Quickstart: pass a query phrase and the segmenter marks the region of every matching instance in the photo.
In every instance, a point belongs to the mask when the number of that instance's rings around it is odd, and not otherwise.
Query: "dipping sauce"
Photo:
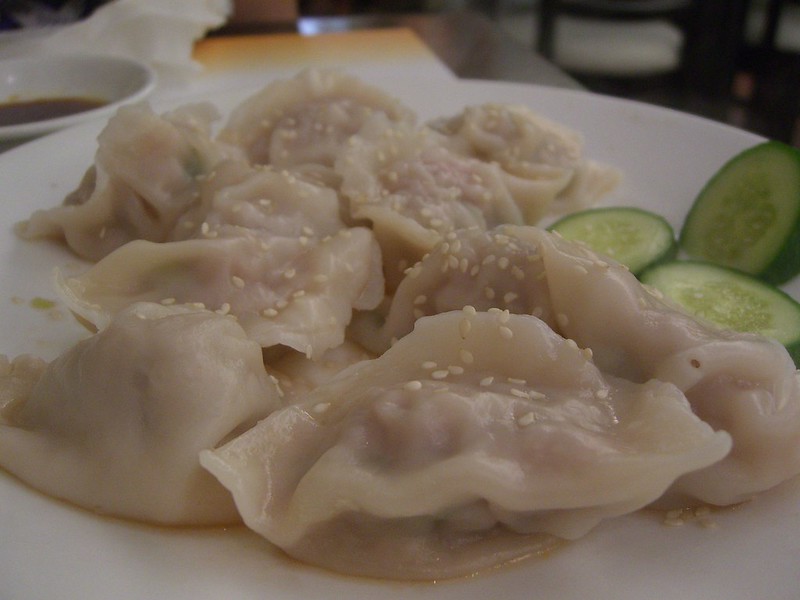
[[[107,104],[107,101],[94,98],[68,97],[55,97],[21,101],[9,101],[0,103],[0,126],[7,126],[47,120],[67,116],[97,108]]]

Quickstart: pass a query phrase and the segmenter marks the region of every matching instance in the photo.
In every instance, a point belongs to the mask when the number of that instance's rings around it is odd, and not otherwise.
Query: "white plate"
[[[224,598],[285,600],[346,598],[354,600],[453,599],[643,600],[647,598],[693,600],[796,600],[800,595],[800,480],[794,480],[738,508],[713,514],[716,527],[707,528],[691,522],[677,528],[664,525],[660,514],[643,512],[604,523],[584,539],[568,545],[544,559],[528,560],[471,578],[434,584],[391,583],[337,576],[287,560],[262,539],[242,529],[220,530],[163,529],[100,518],[37,494],[7,475],[0,474],[0,596],[5,600],[32,599],[130,600],[146,598],[203,600]],[[666,110],[581,93],[519,85],[445,81],[421,85],[387,76],[377,83],[404,100],[426,118],[456,113],[466,104],[493,101],[523,103],[586,134],[588,155],[621,166],[628,176],[624,185],[609,203],[633,204],[658,211],[678,227],[698,189],[729,156],[761,139],[731,128]],[[33,297],[53,298],[49,281],[51,267],[75,261],[64,250],[49,244],[23,242],[13,237],[10,224],[26,217],[33,209],[54,205],[75,185],[92,158],[99,126],[92,124],[41,139],[0,156],[0,215],[6,226],[0,234],[0,352],[11,354],[29,351],[51,358],[82,334],[60,309],[62,321],[28,304]],[[227,95],[215,100],[225,110],[243,97]],[[800,298],[797,282],[787,289]]]
[[[102,106],[66,116],[0,127],[0,141],[14,140],[32,137],[110,115],[121,105],[143,99],[154,89],[156,81],[155,71],[147,65],[138,61],[121,57],[86,55],[62,55],[35,57],[0,59],[0,102],[15,102],[66,97],[96,99],[106,102]]]

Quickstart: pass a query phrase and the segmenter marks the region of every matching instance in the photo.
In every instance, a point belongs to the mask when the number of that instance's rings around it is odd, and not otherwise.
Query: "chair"
[[[742,43],[739,66],[742,72],[749,74],[750,88],[744,92],[743,99],[750,108],[756,121],[756,129],[768,137],[800,145],[800,89],[796,82],[800,80],[800,2],[796,0],[764,0],[750,4],[749,21],[759,25]]]
[[[539,17],[534,34],[537,41],[537,50],[565,70],[575,75],[628,79],[675,74],[686,66],[693,39],[695,0],[540,0]]]

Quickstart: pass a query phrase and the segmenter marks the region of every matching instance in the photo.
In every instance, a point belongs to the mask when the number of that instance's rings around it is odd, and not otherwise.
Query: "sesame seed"
[[[523,390],[522,390],[515,388],[511,388],[510,391],[511,395],[521,398],[526,398],[526,400],[529,396],[528,393]]]
[[[240,277],[235,275],[231,277],[231,281],[234,286],[240,289],[244,288],[245,284],[244,280]]]
[[[161,304],[166,306],[175,304],[177,300],[173,297],[169,297],[167,298],[163,298],[160,302]]]
[[[503,296],[503,300],[506,304],[510,304],[520,296],[515,292],[508,292]]]
[[[450,374],[448,370],[436,370],[431,373],[431,377],[434,379],[440,380],[445,378]]]
[[[569,325],[569,319],[567,315],[563,313],[558,313],[556,316],[556,320],[557,324],[561,327],[565,327]]]
[[[517,420],[518,424],[523,427],[526,427],[532,424],[536,421],[536,417],[533,412],[529,412],[524,415]]]
[[[290,268],[285,271],[283,275],[285,279],[291,279],[295,277],[296,275],[296,269],[292,268]]]
[[[421,364],[422,368],[427,370],[434,369],[437,367],[437,363],[433,361],[426,361]]]
[[[499,329],[499,335],[505,339],[512,339],[513,337],[513,331],[509,328],[505,326],[501,326]]]
[[[313,412],[317,414],[321,414],[327,411],[330,407],[330,403],[326,402],[322,402],[322,403],[315,404],[313,408],[312,407]]]
[[[409,391],[417,391],[421,389],[422,388],[422,384],[420,381],[416,380],[411,380],[413,381],[409,381],[404,385],[404,389],[405,389]]]
[[[274,308],[267,308],[262,311],[262,316],[269,318],[277,316],[279,314],[277,310]]]
[[[489,376],[484,378],[480,381],[480,385],[484,387],[487,387],[491,385],[494,381],[494,377],[493,376]]]
[[[469,305],[465,305],[462,309],[463,313],[469,316],[473,316],[477,314],[477,311],[474,306]]]
[[[459,352],[459,356],[461,361],[466,364],[472,364],[474,361],[474,355],[469,351],[465,349],[461,349]]]
[[[464,368],[458,365],[451,365],[447,367],[447,369],[451,374],[456,375],[460,375],[464,373]]]
[[[470,321],[467,317],[461,319],[459,323],[459,332],[462,339],[465,339],[469,334],[471,330],[472,325]]]
[[[423,295],[419,295],[414,299],[413,303],[416,305],[419,305],[423,304],[427,302],[427,296]]]

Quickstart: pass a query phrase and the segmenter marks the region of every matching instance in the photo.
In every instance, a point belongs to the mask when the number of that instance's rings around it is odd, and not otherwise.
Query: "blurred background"
[[[530,51],[540,53],[590,90],[675,108],[727,123],[800,147],[800,0],[235,0],[234,21],[274,21],[287,30],[300,30],[297,24],[304,18],[443,13],[449,11],[468,11],[480,14],[504,36]],[[9,29],[66,23],[87,17],[104,1],[100,0],[0,0],[0,28]]]

